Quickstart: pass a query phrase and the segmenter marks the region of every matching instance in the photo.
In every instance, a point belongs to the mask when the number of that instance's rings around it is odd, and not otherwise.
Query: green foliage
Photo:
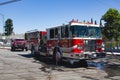
[[[111,43],[112,48],[113,47],[116,46],[116,42],[114,41],[112,42]]]
[[[120,36],[118,37],[117,38],[117,42],[120,43]]]
[[[120,36],[120,12],[119,14],[118,10],[111,8],[102,16],[102,18],[101,19],[105,21],[105,25],[104,23],[105,26],[103,32],[102,30],[103,35],[106,35],[104,36],[110,40],[114,39],[113,38],[117,41],[119,36]]]
[[[110,45],[110,43],[108,42],[107,43],[106,41],[105,46],[107,49]]]
[[[13,23],[11,19],[7,19],[5,22],[5,27],[4,25],[5,31],[5,35],[8,36],[12,34],[13,32]]]
[[[110,47],[114,47],[118,44],[117,43],[116,41],[111,41],[113,42],[105,42],[105,46],[106,48]]]

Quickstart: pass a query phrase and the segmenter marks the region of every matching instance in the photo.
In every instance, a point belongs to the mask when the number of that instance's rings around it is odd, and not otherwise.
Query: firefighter
[[[43,39],[40,40],[39,51],[44,52],[48,51],[47,50],[47,47],[43,40]]]
[[[33,42],[31,45],[31,54],[34,54],[35,48]]]
[[[41,38],[40,45],[41,46],[45,45],[44,44],[44,42]]]

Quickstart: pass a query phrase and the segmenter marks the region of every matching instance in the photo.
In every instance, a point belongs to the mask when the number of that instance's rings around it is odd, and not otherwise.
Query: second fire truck
[[[102,45],[103,43],[101,33],[101,29],[99,25],[94,24],[90,23],[80,22],[73,20],[66,24],[46,29],[46,31],[38,31],[28,32],[27,31],[26,36],[27,41],[28,39],[29,45],[33,46],[33,50],[34,54],[38,54],[46,56],[52,56],[53,60],[53,61],[57,62],[63,60],[69,61],[71,63],[85,59],[90,59],[94,58],[105,57],[105,54],[102,49]]]

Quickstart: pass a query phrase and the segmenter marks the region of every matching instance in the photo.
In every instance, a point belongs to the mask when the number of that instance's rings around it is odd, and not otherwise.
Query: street
[[[114,66],[115,69],[113,69],[114,70],[116,69],[116,73],[118,70],[118,74],[115,75],[110,67],[112,66],[108,66],[108,68],[106,69],[100,67],[96,67],[96,65],[93,65],[94,62],[90,61],[88,61],[89,66],[87,68],[85,67],[79,67],[81,66],[73,67],[68,67],[67,64],[69,63],[65,63],[62,65],[56,65],[52,64],[51,60],[49,60],[45,58],[41,57],[41,59],[37,58],[34,58],[30,53],[30,51],[20,51],[20,50],[12,52],[8,49],[0,49],[0,80],[120,80],[120,75],[119,73],[120,69],[120,65],[116,65],[117,67]],[[112,65],[111,63],[107,63],[105,64],[101,64],[102,65],[106,66],[106,64]],[[100,66],[100,64],[98,64],[97,66]],[[113,76],[112,73],[114,74]]]

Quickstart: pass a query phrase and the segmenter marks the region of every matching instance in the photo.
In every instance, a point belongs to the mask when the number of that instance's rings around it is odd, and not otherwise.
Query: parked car
[[[12,39],[11,46],[11,51],[15,51],[17,49],[22,49],[23,52],[25,48],[26,52],[28,50],[27,47],[27,43],[25,39],[14,39],[13,41]]]

